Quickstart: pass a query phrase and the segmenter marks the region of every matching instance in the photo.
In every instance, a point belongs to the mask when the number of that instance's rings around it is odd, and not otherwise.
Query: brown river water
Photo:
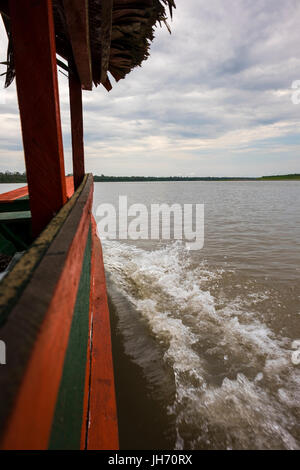
[[[128,204],[141,203],[148,206],[153,203],[205,203],[205,239],[203,249],[196,251],[188,250],[184,242],[159,240],[103,240],[103,245],[112,323],[113,347],[121,448],[126,449],[300,449],[299,408],[300,365],[293,358],[296,340],[300,340],[300,182],[157,182],[153,183],[95,183],[94,212],[101,203],[112,203],[117,208],[119,195],[128,196]]]

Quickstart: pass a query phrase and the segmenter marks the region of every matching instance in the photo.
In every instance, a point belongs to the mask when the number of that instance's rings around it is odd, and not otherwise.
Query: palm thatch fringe
[[[176,8],[174,0],[88,0],[89,28],[89,34],[93,83],[96,87],[101,83],[107,90],[111,89],[111,84],[108,75],[108,71],[118,81],[126,76],[134,67],[138,66],[149,57],[149,49],[154,37],[155,25],[164,23],[170,31],[167,21],[166,6],[172,18],[173,8]],[[53,9],[55,28],[57,53],[69,63],[69,67],[63,66],[66,71],[75,63],[72,51],[64,7],[63,0],[53,0]],[[7,15],[1,11],[8,37],[7,61],[3,63],[7,66],[5,86],[10,86],[15,76],[14,60],[11,37],[10,21]],[[59,65],[64,63],[58,61]]]

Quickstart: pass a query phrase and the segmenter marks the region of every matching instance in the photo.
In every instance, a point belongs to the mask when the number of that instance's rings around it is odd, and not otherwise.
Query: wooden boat
[[[82,89],[91,90],[93,85],[102,84],[107,90],[111,88],[108,72],[118,81],[146,58],[155,23],[166,19],[164,4],[172,8],[173,0],[9,0],[0,0],[0,9],[9,39],[7,65],[6,86],[16,77],[28,186],[0,195],[0,254],[15,260],[4,271],[0,286],[0,340],[5,349],[5,359],[0,366],[0,449],[118,449],[118,430],[111,345],[110,324],[101,247],[92,213],[93,177],[84,170],[83,122],[82,117]],[[68,73],[69,79],[73,158],[73,177],[65,177],[57,77],[57,64]]]

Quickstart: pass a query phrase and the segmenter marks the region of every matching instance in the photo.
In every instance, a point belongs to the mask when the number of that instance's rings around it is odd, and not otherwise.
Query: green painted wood
[[[44,231],[32,244],[28,250],[20,260],[16,264],[10,273],[4,278],[0,284],[0,328],[6,321],[11,311],[34,274],[34,272],[38,265],[43,262],[43,257],[53,242],[65,225],[69,218],[72,218],[73,209],[76,211],[77,204],[83,200],[85,201],[90,189],[92,182],[92,175],[87,175],[81,185],[70,199],[53,219]],[[1,405],[0,407],[0,416],[1,414]],[[0,225],[0,233],[1,231],[1,223]],[[8,234],[4,234],[5,238]],[[0,420],[0,428],[1,426],[1,418]]]
[[[9,225],[2,222],[0,222],[0,233],[9,241],[14,244],[14,245],[16,249],[15,251],[23,251],[28,249],[28,246],[15,230],[11,229]]]
[[[30,211],[29,199],[21,198],[23,199],[17,199],[12,201],[6,202],[0,202],[0,213],[7,212],[11,212]]]
[[[4,236],[3,236],[0,231],[0,253],[5,254],[11,256],[13,256],[16,251],[17,251],[15,245]]]
[[[80,445],[82,424],[87,354],[87,349],[89,334],[89,311],[90,289],[91,249],[91,228],[90,228],[87,241],[82,269],[70,334],[64,365],[64,368],[56,405],[49,444],[49,449],[65,449],[67,450],[80,449]]]
[[[15,220],[27,220],[31,218],[31,214],[30,211],[19,211],[15,212],[4,212],[0,213],[0,222],[9,222]]]

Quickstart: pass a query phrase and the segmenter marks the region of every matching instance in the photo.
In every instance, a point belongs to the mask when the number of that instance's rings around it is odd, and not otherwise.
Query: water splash
[[[274,333],[264,321],[258,306],[269,299],[269,291],[259,291],[258,286],[242,286],[245,290],[228,300],[222,287],[229,273],[221,269],[211,269],[205,262],[197,263],[182,243],[177,242],[156,250],[150,251],[117,242],[104,242],[104,254],[105,266],[115,284],[133,305],[149,328],[149,333],[162,345],[164,362],[172,369],[175,383],[175,399],[168,409],[176,418],[176,448],[222,448],[299,449],[299,402],[296,395],[299,390],[299,373],[290,361],[290,340]]]

